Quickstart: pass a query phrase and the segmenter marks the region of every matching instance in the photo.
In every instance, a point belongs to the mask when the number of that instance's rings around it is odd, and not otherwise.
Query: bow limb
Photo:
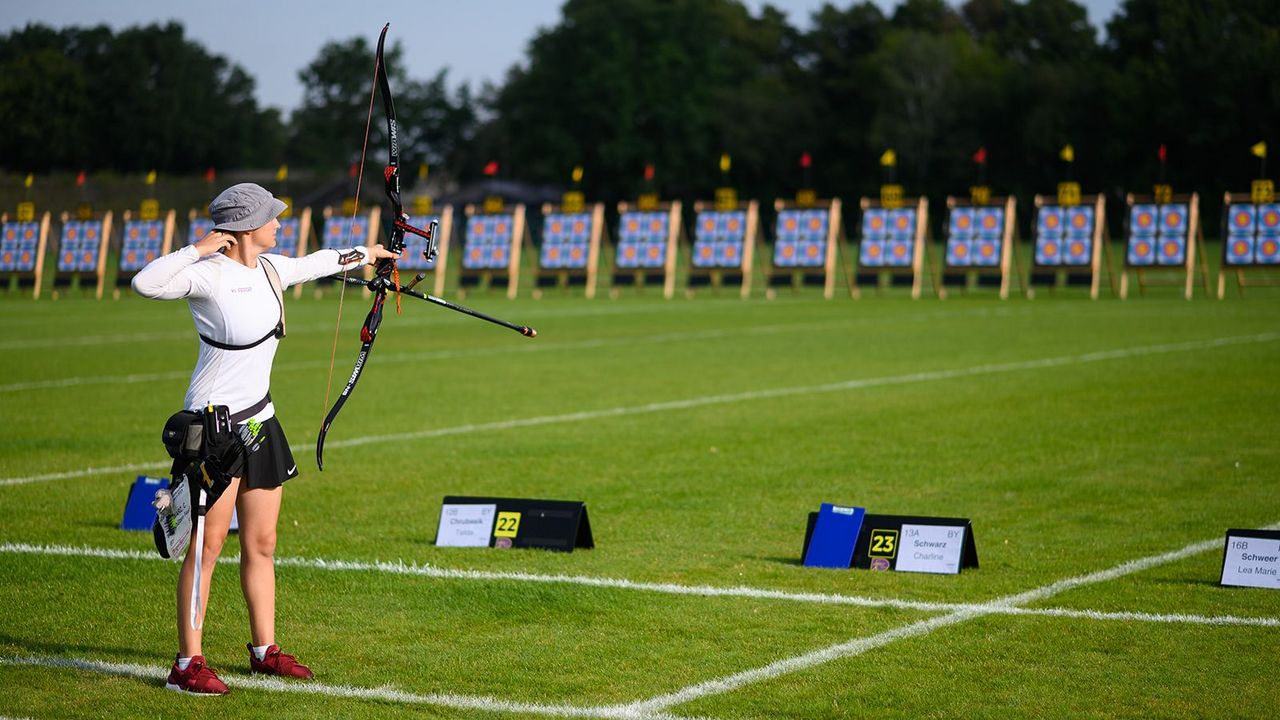
[[[323,471],[323,449],[328,430],[339,412],[354,389],[361,376],[382,320],[383,306],[386,295],[384,289],[376,294],[373,306],[366,318],[361,331],[362,345],[352,372],[345,387],[324,419],[317,439],[316,454],[318,468]]]

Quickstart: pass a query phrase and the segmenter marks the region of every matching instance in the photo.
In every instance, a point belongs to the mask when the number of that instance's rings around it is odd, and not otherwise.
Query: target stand
[[[1127,299],[1129,291],[1129,275],[1132,271],[1136,276],[1140,294],[1144,295],[1148,286],[1162,285],[1182,287],[1184,296],[1188,301],[1193,297],[1197,258],[1200,262],[1200,273],[1204,294],[1208,294],[1208,272],[1205,258],[1203,233],[1200,221],[1198,193],[1175,195],[1164,197],[1165,202],[1158,202],[1154,196],[1127,195],[1126,241],[1123,268],[1120,277],[1120,299]]]
[[[505,284],[507,299],[514,299],[518,291],[521,249],[528,241],[525,204],[517,204],[510,210],[494,213],[486,213],[476,206],[469,204],[465,206],[466,223],[460,263],[459,282],[459,296],[464,296],[470,287],[478,290],[495,288]]]
[[[107,250],[112,228],[112,212],[108,211],[100,217],[82,220],[73,219],[69,213],[62,213],[58,247],[55,254],[57,258],[56,271],[53,282],[55,294],[64,289],[70,289],[74,283],[82,292],[93,285],[95,299],[101,299],[104,293]]]
[[[646,285],[661,283],[665,300],[674,296],[679,243],[684,234],[680,200],[675,200],[669,203],[660,203],[647,210],[622,202],[618,203],[619,223],[611,273],[611,297],[617,297],[622,286],[631,286],[642,292]]]
[[[1224,237],[1223,260],[1218,274],[1217,295],[1220,300],[1225,297],[1227,273],[1235,273],[1239,295],[1243,296],[1246,285],[1259,286],[1280,286],[1280,202],[1254,202],[1249,194],[1227,192],[1224,197]]]
[[[7,214],[0,214],[0,280],[7,291],[13,277],[20,288],[32,287],[32,298],[38,299],[43,281],[43,263],[47,245],[51,214],[45,211],[39,220],[16,221]]]
[[[998,287],[1000,300],[1007,299],[1012,281],[1020,278],[1017,272],[1019,261],[1016,216],[1016,201],[1014,197],[992,197],[986,204],[974,204],[968,200],[950,196],[946,200],[948,212],[947,234],[942,271],[940,275],[941,293],[949,286],[958,286],[967,291],[971,287]]]
[[[711,203],[695,202],[695,234],[691,256],[686,294],[692,297],[697,287],[710,287],[714,293],[724,286],[739,285],[739,295],[743,300],[750,296],[754,253],[758,242],[758,203],[754,200],[734,204],[730,209],[714,208]]]
[[[852,293],[855,299],[861,297],[860,285],[869,285],[878,291],[883,286],[885,277],[891,287],[910,286],[912,299],[919,299],[923,288],[928,202],[926,198],[906,198],[888,205],[864,196],[860,201],[862,215],[857,262]]]
[[[542,242],[534,275],[534,298],[541,297],[542,290],[547,287],[566,289],[571,286],[583,286],[586,299],[594,298],[597,289],[599,257],[602,237],[605,233],[604,203],[596,203],[571,212],[562,205],[542,204],[543,223]]]
[[[774,205],[777,214],[772,262],[765,266],[765,280],[767,296],[773,298],[777,287],[789,287],[794,292],[803,286],[818,285],[823,286],[823,297],[828,300],[834,298],[838,256],[845,241],[841,217],[841,203],[839,199],[822,200],[802,205],[778,199]]]
[[[113,298],[118,299],[122,288],[130,285],[133,277],[149,263],[157,258],[167,254],[171,251],[175,227],[176,211],[171,209],[163,214],[163,219],[135,219],[131,210],[126,210],[123,214],[120,255]]]
[[[1034,298],[1037,284],[1054,290],[1059,286],[1089,286],[1090,299],[1098,299],[1102,272],[1106,270],[1114,288],[1114,279],[1110,266],[1110,251],[1105,220],[1105,197],[1100,194],[1079,196],[1079,204],[1060,204],[1055,197],[1036,195],[1034,201],[1037,212],[1036,232],[1032,262],[1025,287],[1027,299]]]

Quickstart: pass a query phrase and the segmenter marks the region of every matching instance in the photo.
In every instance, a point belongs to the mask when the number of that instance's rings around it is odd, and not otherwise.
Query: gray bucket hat
[[[214,223],[213,230],[240,232],[253,230],[266,225],[286,209],[286,204],[276,198],[264,188],[254,183],[242,183],[232,186],[220,193],[209,205],[209,214]]]

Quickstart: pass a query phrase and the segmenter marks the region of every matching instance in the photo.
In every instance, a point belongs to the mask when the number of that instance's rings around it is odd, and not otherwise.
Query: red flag
[[[985,165],[987,161],[987,151],[985,146],[977,148],[979,149],[973,153],[972,158],[975,163],[981,165]]]
[[[652,164],[646,164],[644,170],[644,178],[647,182],[653,180],[655,172],[655,166]]]
[[[491,161],[484,166],[483,171],[484,175],[489,176],[495,176],[499,170],[499,166],[497,161]]]
[[[349,169],[349,177],[354,178],[358,177],[360,174],[360,165],[357,163],[352,163]]]
[[[811,167],[812,159],[810,153],[806,152],[801,155],[800,162],[801,167],[806,168]]]
[[[86,181],[86,172],[82,169],[78,174],[76,180],[76,185],[81,187],[85,185]]]
[[[211,167],[206,170],[205,175],[205,182],[212,184],[215,180],[216,174],[214,168]]]
[[[1163,143],[1159,145],[1158,152],[1158,158],[1161,163],[1164,163],[1167,159],[1167,148]]]

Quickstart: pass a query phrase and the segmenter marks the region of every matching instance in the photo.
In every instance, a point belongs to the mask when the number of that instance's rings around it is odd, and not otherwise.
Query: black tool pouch
[[[245,466],[245,455],[242,441],[234,430],[227,407],[210,405],[202,412],[185,410],[174,414],[166,424],[161,438],[173,462],[171,473],[174,487],[184,479],[190,482],[192,493],[200,486],[205,489],[207,498],[203,509],[212,506],[229,485],[232,479],[241,475]]]

